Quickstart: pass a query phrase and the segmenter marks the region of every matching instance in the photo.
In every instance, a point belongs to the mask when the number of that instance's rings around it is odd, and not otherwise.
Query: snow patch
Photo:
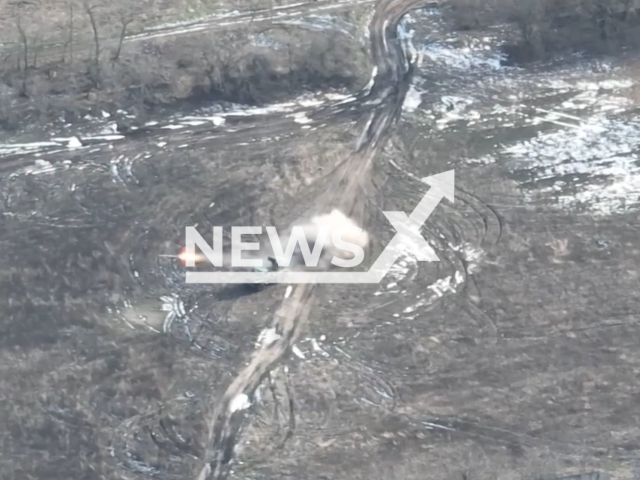
[[[229,411],[232,413],[245,410],[251,407],[251,403],[249,398],[246,394],[242,393],[235,396],[232,400],[229,405]]]
[[[275,342],[281,338],[281,335],[277,333],[276,329],[272,327],[262,330],[257,340],[256,344],[256,348],[263,348],[267,347]]]
[[[446,45],[436,43],[424,46],[420,53],[423,60],[427,59],[440,66],[456,70],[462,70],[466,71],[474,69],[481,69],[498,70],[502,68],[503,56],[495,53],[487,53],[486,51],[476,52],[469,48],[456,49]]]
[[[292,352],[298,357],[303,360],[306,358],[303,352],[295,345],[293,346],[292,347]]]
[[[301,124],[305,125],[308,124],[313,123],[313,120],[309,119],[306,114],[306,112],[297,112],[289,117],[293,117],[295,122]]]
[[[416,111],[422,102],[422,96],[424,92],[419,91],[414,85],[411,85],[406,95],[403,105],[403,111],[411,113]]]
[[[73,137],[68,141],[67,146],[70,149],[74,149],[82,147],[83,145],[77,137]]]

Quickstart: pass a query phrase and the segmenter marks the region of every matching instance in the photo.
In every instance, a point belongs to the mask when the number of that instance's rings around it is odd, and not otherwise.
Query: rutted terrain
[[[1,416],[8,426],[0,437],[4,478],[332,478],[523,478],[602,470],[631,479],[637,466],[637,264],[636,155],[633,105],[619,91],[633,87],[633,80],[576,67],[529,72],[500,67],[497,36],[461,48],[433,9],[422,9],[419,2],[399,0],[376,3],[368,37],[374,70],[369,85],[357,95],[323,91],[270,107],[223,112],[209,109],[150,122],[143,132],[124,135],[108,130],[64,139],[47,139],[48,145],[2,145],[2,176],[2,331]],[[179,252],[186,225],[287,225],[338,206],[375,234],[375,256],[394,234],[381,211],[411,211],[428,187],[419,179],[454,168],[457,172],[456,204],[442,202],[422,231],[442,260],[436,264],[419,263],[408,249],[380,285],[273,287],[252,295],[241,287],[185,286],[183,266],[169,255]]]

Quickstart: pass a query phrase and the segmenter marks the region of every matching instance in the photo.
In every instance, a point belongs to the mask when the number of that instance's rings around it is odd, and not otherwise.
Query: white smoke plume
[[[355,221],[346,216],[343,212],[335,209],[331,213],[313,217],[308,223],[296,226],[303,228],[309,246],[313,250],[315,245],[324,230],[326,233],[324,247],[321,254],[317,269],[325,270],[331,268],[333,256],[346,260],[354,259],[354,253],[349,250],[335,246],[332,241],[334,233],[339,232],[343,241],[350,244],[358,246],[363,249],[368,248],[370,241],[369,234],[358,226]],[[303,268],[305,265],[303,257],[299,247],[297,247],[295,251],[292,263],[292,268]],[[288,232],[281,241],[284,244],[288,243],[291,232]]]

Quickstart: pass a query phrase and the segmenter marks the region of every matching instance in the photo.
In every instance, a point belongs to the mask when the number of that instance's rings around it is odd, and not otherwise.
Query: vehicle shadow
[[[255,285],[243,285],[234,285],[225,287],[219,291],[215,293],[214,298],[219,301],[225,301],[234,300],[251,295],[260,291],[265,287],[259,284]]]

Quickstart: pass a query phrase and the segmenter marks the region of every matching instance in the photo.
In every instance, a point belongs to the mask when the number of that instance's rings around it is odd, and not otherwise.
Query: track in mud
[[[455,206],[443,202],[422,231],[443,260],[437,265],[420,264],[407,250],[380,286],[356,288],[298,286],[287,298],[283,287],[252,295],[241,288],[185,287],[183,266],[159,255],[175,252],[181,244],[184,225],[287,224],[313,212],[339,207],[359,219],[385,243],[391,233],[380,211],[411,210],[427,188],[419,178],[449,169],[460,121],[477,121],[466,109],[473,102],[454,97],[456,71],[431,79],[423,96],[428,105],[444,104],[441,117],[424,129],[420,110],[416,115],[432,144],[444,143],[436,134],[444,124],[445,156],[432,152],[419,158],[396,126],[408,95],[415,95],[415,54],[405,27],[406,13],[420,3],[393,1],[378,4],[370,26],[371,53],[376,68],[371,83],[358,95],[321,94],[251,112],[204,113],[151,125],[144,133],[70,149],[63,140],[27,151],[14,148],[2,164],[4,249],[1,283],[11,297],[2,299],[4,401],[0,409],[9,426],[0,438],[9,461],[0,465],[10,478],[67,478],[81,471],[88,478],[359,478],[423,478],[425,464],[406,472],[385,469],[426,456],[436,478],[462,478],[475,468],[467,452],[495,468],[486,479],[538,457],[560,471],[563,464],[600,465],[634,460],[633,424],[625,431],[618,417],[633,418],[634,364],[638,309],[625,287],[635,279],[633,270],[607,261],[620,256],[624,244],[633,265],[634,216],[623,229],[615,218],[598,225],[597,243],[592,242],[594,219],[537,208],[530,216],[527,201],[509,210],[504,198],[521,198],[507,186],[509,177],[491,164],[457,189]],[[346,144],[326,158],[308,149],[311,142]],[[619,398],[601,394],[612,381],[621,386]],[[461,458],[472,466],[448,471]],[[20,379],[10,376],[9,367],[26,374]],[[428,52],[447,58],[439,46]],[[32,438],[49,439],[46,449]],[[532,238],[541,245],[527,247]]]
[[[313,203],[318,212],[329,211],[331,207],[339,207],[346,213],[362,222],[366,201],[364,184],[371,181],[372,163],[385,144],[389,131],[399,114],[409,85],[412,61],[403,43],[398,38],[398,24],[402,17],[419,2],[392,1],[378,3],[370,28],[372,54],[375,66],[375,73],[369,93],[361,99],[362,103],[376,105],[370,114],[364,131],[358,143],[357,149],[328,179],[327,197],[318,197]],[[206,442],[212,445],[211,452],[207,447],[204,458],[205,465],[197,478],[201,480],[226,478],[228,474],[226,470],[241,428],[244,411],[234,408],[238,398],[253,398],[257,388],[300,338],[305,320],[315,300],[313,285],[296,285],[290,298],[285,298],[276,313],[271,327],[279,337],[270,343],[262,346],[253,357],[249,366],[238,375],[217,405],[212,420]]]

